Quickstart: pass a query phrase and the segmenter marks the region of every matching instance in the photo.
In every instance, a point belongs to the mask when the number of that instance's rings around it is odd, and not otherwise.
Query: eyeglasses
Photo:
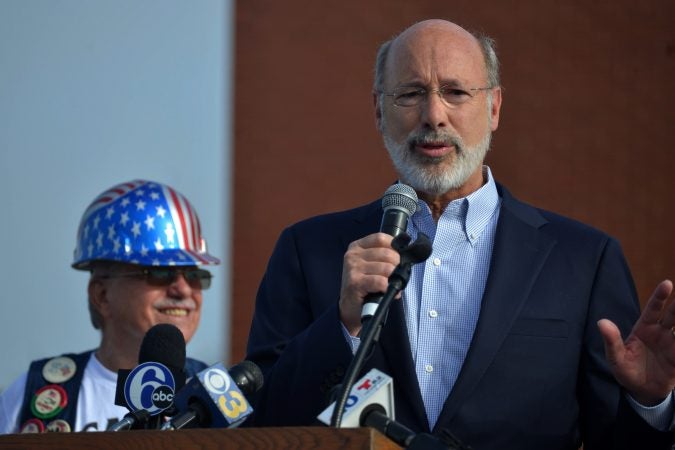
[[[410,86],[395,88],[392,92],[388,93],[381,91],[379,93],[393,98],[393,102],[396,106],[405,107],[417,106],[425,101],[430,93],[437,93],[442,100],[449,106],[457,106],[467,102],[475,96],[478,92],[493,89],[491,86],[465,89],[452,86],[442,86],[439,88],[429,90],[425,88]]]
[[[179,274],[182,274],[186,281],[192,288],[205,290],[209,288],[211,284],[212,275],[209,271],[202,269],[185,269],[158,267],[147,268],[137,271],[121,272],[113,274],[101,275],[100,278],[108,279],[111,278],[133,278],[144,279],[148,284],[156,286],[167,286],[173,283],[177,280]]]

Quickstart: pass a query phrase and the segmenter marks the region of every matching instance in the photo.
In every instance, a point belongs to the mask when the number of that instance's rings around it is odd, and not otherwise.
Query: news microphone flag
[[[163,411],[172,405],[176,386],[174,378],[171,371],[163,364],[156,362],[145,362],[134,368],[126,379],[124,386],[124,393],[126,404],[131,411],[135,411],[143,409],[147,411],[150,415],[156,415]]]
[[[236,427],[253,413],[253,409],[236,383],[232,378],[223,364],[219,362],[199,372],[178,392],[175,398],[175,406],[183,413],[175,417],[166,425],[166,429],[174,429],[183,428],[176,423],[185,420],[192,421],[194,416],[201,423],[197,424],[202,427],[227,428]]]
[[[395,419],[393,384],[393,379],[389,376],[377,369],[373,368],[363,377],[354,384],[349,395],[342,418],[341,427],[360,427],[360,417],[363,410],[370,405],[379,404],[384,408],[386,415],[392,419]],[[326,425],[330,425],[335,403],[334,401],[330,406],[323,411],[317,418]]]

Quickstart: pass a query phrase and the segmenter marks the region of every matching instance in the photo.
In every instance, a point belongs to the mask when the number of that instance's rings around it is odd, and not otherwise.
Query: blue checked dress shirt
[[[495,183],[489,169],[485,167],[488,181],[479,189],[468,196],[451,202],[436,223],[427,204],[420,200],[417,211],[409,222],[407,232],[414,240],[419,232],[425,233],[433,242],[433,252],[426,261],[413,266],[412,275],[403,295],[405,316],[415,368],[430,427],[435,425],[444,403],[455,383],[469,348],[480,312],[481,303],[487,279],[499,214],[500,202]]]

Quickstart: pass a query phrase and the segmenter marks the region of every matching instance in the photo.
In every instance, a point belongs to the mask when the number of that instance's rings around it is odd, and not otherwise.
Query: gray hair
[[[486,35],[469,31],[477,40],[481,48],[484,58],[487,74],[487,79],[489,87],[495,87],[500,86],[499,62],[495,48],[495,40]],[[374,91],[380,93],[384,90],[384,80],[385,66],[391,45],[397,36],[395,36],[381,45],[377,51],[375,67],[374,84]]]

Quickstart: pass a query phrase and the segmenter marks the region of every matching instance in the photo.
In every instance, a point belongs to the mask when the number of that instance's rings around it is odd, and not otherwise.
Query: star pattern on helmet
[[[201,236],[199,221],[190,203],[182,195],[166,185],[142,180],[137,180],[117,185],[101,194],[92,203],[84,214],[78,233],[78,244],[76,249],[74,266],[94,260],[111,260],[146,265],[203,264],[218,263],[217,259],[206,253],[205,243]]]

